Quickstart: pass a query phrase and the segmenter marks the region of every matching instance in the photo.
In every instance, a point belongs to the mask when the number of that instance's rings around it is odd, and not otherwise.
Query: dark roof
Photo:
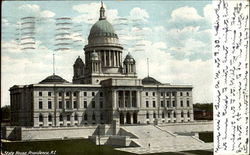
[[[57,75],[52,75],[50,76],[49,76],[40,82],[40,84],[45,84],[58,83],[56,84],[63,83],[70,83],[61,77]]]
[[[145,85],[153,85],[162,84],[160,82],[155,79],[151,77],[144,77],[146,78],[142,79],[142,84]]]

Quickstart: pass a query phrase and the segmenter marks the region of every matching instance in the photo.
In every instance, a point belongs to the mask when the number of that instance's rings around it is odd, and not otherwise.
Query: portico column
[[[134,122],[133,112],[130,113],[130,119],[132,125]]]
[[[123,91],[123,107],[125,107],[125,91]]]
[[[112,92],[112,107],[114,110],[117,106],[115,105],[117,104],[116,99],[116,91],[114,89]]]
[[[136,91],[136,98],[135,107],[138,107],[140,105],[137,103],[140,103],[140,95],[139,91]]]
[[[130,103],[129,102],[129,107],[132,107],[132,91],[129,91],[129,101]]]

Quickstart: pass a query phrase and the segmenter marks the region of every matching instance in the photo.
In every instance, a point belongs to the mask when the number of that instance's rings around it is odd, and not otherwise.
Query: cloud
[[[163,42],[159,42],[143,41],[145,46],[143,51],[134,51],[130,49],[131,55],[135,58],[137,67],[137,71],[139,78],[143,78],[147,76],[147,62],[146,58],[149,58],[149,65],[150,75],[158,80],[163,83],[167,83],[180,85],[182,84],[193,85],[194,89],[193,92],[194,102],[212,102],[213,89],[212,86],[212,59],[204,60],[198,59],[191,61],[187,59],[183,59],[181,60],[176,58],[166,51],[167,45]],[[124,55],[125,57],[125,52]]]
[[[211,20],[212,18],[213,11],[213,7],[212,4],[208,4],[204,7],[203,11],[204,17]]]
[[[75,11],[81,14],[73,18],[73,21],[77,23],[81,23],[82,22],[86,23],[91,24],[95,23],[99,18],[100,3],[94,2],[93,3],[85,4],[75,5],[71,8]],[[118,11],[114,9],[108,9],[106,5],[104,3],[105,13],[107,20],[112,21],[117,18],[118,18]]]
[[[27,16],[32,16],[46,18],[50,18],[55,16],[55,13],[51,11],[47,10],[42,10],[39,5],[35,5],[34,3],[34,5],[30,4],[25,4],[23,5],[22,5],[18,8],[22,11],[22,15]]]
[[[132,20],[137,21],[135,20],[147,21],[147,20],[149,17],[149,15],[146,10],[136,7],[132,9],[129,14],[129,19]]]
[[[180,8],[179,8],[172,11],[171,16],[170,22],[177,22],[181,20],[185,22],[186,21],[195,21],[200,20],[203,18],[198,14],[196,9],[192,7],[185,6]]]

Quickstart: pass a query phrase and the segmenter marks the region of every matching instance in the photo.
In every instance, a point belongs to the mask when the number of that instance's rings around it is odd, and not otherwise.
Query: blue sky
[[[137,66],[137,72],[140,79],[147,75],[146,63],[146,59],[150,57],[150,75],[163,83],[182,84],[192,84],[194,87],[194,102],[212,102],[212,63],[211,40],[211,20],[212,8],[211,1],[187,1],[104,1],[107,19],[114,27],[120,39],[120,43],[124,46],[123,58],[129,52],[133,55],[136,60]],[[70,18],[70,27],[68,38],[70,38],[67,46],[68,50],[56,50],[56,73],[69,81],[72,81],[73,64],[78,55],[84,59],[84,53],[82,49],[87,43],[87,38],[91,27],[98,19],[99,15],[100,1],[95,1],[2,1],[2,38],[1,42],[2,46],[2,105],[9,104],[9,95],[8,88],[16,84],[24,84],[37,83],[46,77],[52,74],[52,53],[61,46],[56,37],[60,32],[55,29],[62,28],[55,25],[58,21],[57,18],[65,17]],[[28,41],[21,40],[26,32],[30,32],[29,37],[34,37]],[[34,22],[35,24],[28,27],[23,26],[25,22]],[[24,17],[34,17],[34,19],[26,19],[20,20]],[[32,46],[33,50],[26,49]]]

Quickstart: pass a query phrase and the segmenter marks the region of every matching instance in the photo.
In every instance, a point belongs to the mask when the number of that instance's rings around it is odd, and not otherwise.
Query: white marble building
[[[163,84],[151,77],[147,77],[141,80],[137,78],[136,69],[136,61],[129,53],[123,61],[122,54],[123,48],[119,43],[119,39],[112,26],[106,19],[105,14],[105,9],[101,6],[99,19],[92,27],[88,39],[88,44],[84,47],[86,63],[79,56],[76,60],[73,66],[74,72],[72,83],[71,83],[56,75],[52,75],[46,78],[37,84],[23,85],[16,85],[10,88],[11,102],[11,125],[16,126],[44,127],[51,126],[77,126],[93,124],[109,124],[114,120],[121,124],[157,124],[175,122],[193,122],[192,86],[188,85],[179,85]]]

